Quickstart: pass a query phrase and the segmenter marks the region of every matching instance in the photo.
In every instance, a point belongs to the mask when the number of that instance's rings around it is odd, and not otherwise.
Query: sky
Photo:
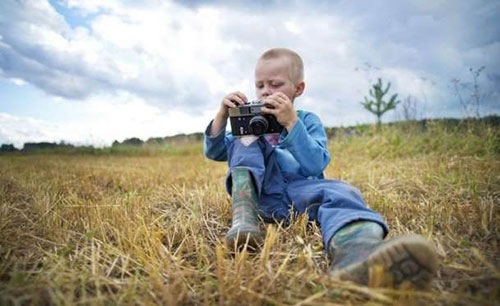
[[[383,116],[383,122],[404,119],[401,105],[411,97],[415,107],[412,115],[418,118],[467,117],[475,112],[462,106],[457,92],[468,106],[475,72],[484,66],[476,79],[480,96],[480,115],[500,114],[500,1],[492,0],[409,0],[309,1],[303,0],[248,1],[96,0],[0,0],[0,144],[13,144],[20,149],[25,142],[64,142],[80,145],[108,146],[114,141],[134,137],[143,139],[203,131],[216,113],[223,97],[230,92],[238,90],[255,99],[253,78],[256,60],[266,49],[285,46],[298,52],[304,61],[306,90],[294,103],[296,108],[316,112],[327,127],[372,123],[377,118],[362,107],[361,102],[378,78],[391,83],[389,94],[397,93],[401,104]],[[457,79],[462,86],[454,87],[452,79]]]

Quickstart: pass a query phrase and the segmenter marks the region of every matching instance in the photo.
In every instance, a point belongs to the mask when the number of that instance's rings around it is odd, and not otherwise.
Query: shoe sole
[[[246,228],[242,227],[244,228],[230,229],[225,238],[226,244],[230,247],[234,247],[236,244],[236,247],[240,247],[244,246],[247,242],[249,246],[256,247],[260,244],[262,240],[262,236],[259,229],[251,228],[252,227]]]
[[[334,270],[330,271],[331,276],[344,280],[348,280],[372,287],[387,286],[398,288],[405,284],[421,289],[426,288],[436,273],[439,264],[436,252],[430,242],[418,235],[409,235],[397,237],[388,241],[373,252],[366,260],[346,267],[342,269]]]

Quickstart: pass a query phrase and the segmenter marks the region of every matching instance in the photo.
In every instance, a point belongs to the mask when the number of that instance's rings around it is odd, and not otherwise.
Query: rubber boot
[[[247,240],[250,246],[256,246],[262,241],[262,236],[259,227],[259,221],[257,209],[257,196],[250,172],[245,168],[234,168],[231,173],[232,179],[232,207],[233,213],[232,222],[232,226],[226,235],[226,243],[231,247],[240,247],[246,244]]]
[[[374,222],[361,221],[352,223],[338,231],[331,240],[328,247],[328,254],[332,260],[329,275],[344,280],[349,280],[364,285],[373,287],[412,287],[420,289],[427,287],[438,269],[438,260],[436,252],[430,242],[418,235],[408,235],[396,237],[387,241],[383,241],[383,230],[381,226]]]

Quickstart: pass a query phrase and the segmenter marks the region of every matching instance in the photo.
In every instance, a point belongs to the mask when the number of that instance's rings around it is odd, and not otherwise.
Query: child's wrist
[[[220,118],[222,120],[226,120],[228,119],[229,115],[228,109],[224,107],[221,107],[219,111],[216,116]]]
[[[296,116],[294,119],[289,122],[291,123],[286,124],[285,127],[288,132],[292,132],[291,131],[293,128],[298,119]]]

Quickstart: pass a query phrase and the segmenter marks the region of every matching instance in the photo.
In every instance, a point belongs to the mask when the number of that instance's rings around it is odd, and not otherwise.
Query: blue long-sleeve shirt
[[[324,178],[323,172],[330,160],[330,156],[327,145],[327,137],[323,126],[318,116],[311,112],[297,110],[298,119],[289,134],[285,128],[280,135],[278,144],[274,146],[277,160],[281,171],[298,174],[311,179],[318,178]],[[235,138],[230,131],[224,132],[223,130],[216,135],[210,137],[210,131],[212,123],[211,121],[205,132],[204,143],[204,154],[207,158],[218,161],[227,161],[227,147]]]

